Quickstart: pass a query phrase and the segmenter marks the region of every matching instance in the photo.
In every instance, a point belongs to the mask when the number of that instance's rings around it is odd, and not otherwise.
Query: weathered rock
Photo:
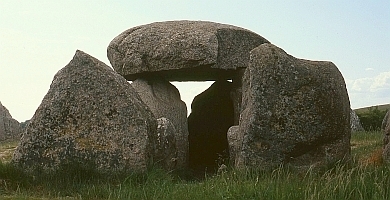
[[[350,112],[350,118],[351,132],[364,131],[364,129],[361,124],[360,121],[359,117],[358,116],[355,111],[351,109]]]
[[[213,170],[218,169],[218,165],[227,162],[229,155],[229,150],[227,138],[227,131],[234,123],[234,109],[232,100],[230,98],[230,93],[232,89],[232,83],[225,81],[216,81],[205,91],[195,97],[191,105],[192,111],[188,119],[189,141],[189,155],[190,167],[197,170],[204,170],[205,168]]]
[[[237,154],[241,151],[240,150],[239,148],[242,146],[238,142],[242,140],[239,140],[239,127],[238,125],[236,126],[231,126],[228,130],[227,134],[227,138],[229,146],[229,160],[231,165],[234,166]]]
[[[243,98],[239,132],[238,138],[241,150],[236,159],[236,165],[240,167],[245,166],[249,167],[272,168],[282,164],[289,165],[299,168],[314,167],[320,167],[350,157],[350,104],[344,80],[336,66],[330,62],[311,61],[295,58],[285,53],[282,49],[270,44],[263,44],[251,51],[251,57],[249,65],[245,72],[243,79]]]
[[[195,80],[199,81],[204,80],[230,79],[234,74],[234,70],[241,67],[247,67],[249,59],[249,51],[263,43],[269,43],[266,39],[248,30],[230,25],[201,21],[169,21],[167,22],[159,22],[135,27],[125,31],[112,40],[108,47],[107,52],[108,57],[114,69],[128,80],[135,80],[146,73],[153,72],[161,76],[170,81],[179,81],[183,80],[188,81]]]
[[[23,122],[20,122],[21,133],[25,132],[27,128],[30,121],[31,120],[27,120]]]
[[[150,109],[153,113],[156,118],[160,118],[164,117],[168,119],[173,125],[175,130],[174,137],[176,141],[177,154],[176,163],[176,168],[182,168],[187,167],[188,163],[188,135],[187,112],[187,108],[185,103],[181,99],[180,94],[176,87],[167,81],[157,77],[152,78],[154,79],[138,79],[134,81],[131,85],[135,89],[142,99]]]
[[[230,94],[230,96],[233,102],[234,108],[234,125],[238,125],[239,123],[240,115],[241,111],[242,95],[242,78],[245,71],[245,68],[244,68],[237,70],[235,77],[232,80],[233,85]]]
[[[383,138],[384,136],[383,143],[384,141],[383,148],[383,160],[386,162],[390,163],[390,109],[386,114],[382,122],[382,124],[381,128],[383,132]]]
[[[10,140],[19,139],[21,134],[22,130],[20,127],[19,123],[17,120],[13,119],[7,108],[2,105],[0,101],[0,142],[3,141]]]
[[[158,124],[157,129],[157,140],[154,157],[155,161],[154,162],[158,165],[168,170],[172,170],[177,168],[178,151],[176,145],[176,137],[177,131],[176,131],[174,126],[169,120],[169,119],[163,117],[158,119],[157,120]]]
[[[125,79],[115,72],[108,66],[87,54],[81,51],[77,51],[70,63],[56,74],[48,92],[30,122],[13,157],[12,163],[27,172],[38,175],[43,172],[56,172],[70,167],[79,170],[91,170],[105,174],[112,174],[133,171],[144,171],[152,161],[156,139],[157,122],[151,111],[142,101],[136,92]]]

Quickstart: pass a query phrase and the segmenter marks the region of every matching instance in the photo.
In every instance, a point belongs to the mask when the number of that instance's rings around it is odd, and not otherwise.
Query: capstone
[[[134,80],[140,77],[147,76],[152,73],[164,78],[169,81],[201,81],[223,79],[232,79],[236,69],[246,67],[249,60],[249,51],[263,43],[269,43],[266,39],[251,31],[236,26],[204,21],[184,21],[176,21],[158,22],[135,27],[125,31],[112,40],[107,49],[107,55],[114,69],[128,80]]]

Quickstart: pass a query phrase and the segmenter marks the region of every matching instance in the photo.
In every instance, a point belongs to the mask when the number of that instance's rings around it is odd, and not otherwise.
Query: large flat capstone
[[[166,22],[159,22],[135,27],[125,31],[112,40],[108,47],[107,51],[108,57],[114,69],[128,80],[134,80],[140,77],[148,76],[153,72],[154,75],[162,76],[169,81],[199,81],[223,79],[230,79],[234,76],[236,68],[247,67],[250,51],[261,44],[270,42],[257,34],[242,28],[230,25],[203,21],[170,21]]]

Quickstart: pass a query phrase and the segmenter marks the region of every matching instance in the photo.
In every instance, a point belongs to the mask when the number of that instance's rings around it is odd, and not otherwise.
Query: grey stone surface
[[[235,77],[232,80],[232,88],[230,94],[230,96],[233,102],[234,108],[234,125],[238,125],[241,112],[242,94],[242,78],[245,71],[245,68],[244,68],[237,70]]]
[[[128,80],[134,80],[148,73],[153,72],[163,77],[167,80],[171,81],[175,80],[179,81],[183,80],[188,81],[195,80],[200,81],[205,80],[230,79],[234,74],[234,70],[241,67],[247,67],[249,59],[249,51],[263,43],[269,43],[266,39],[253,32],[236,26],[204,21],[168,21],[166,22],[158,22],[135,27],[125,31],[112,40],[108,47],[107,52],[108,57],[114,69]]]
[[[105,174],[111,174],[145,170],[153,160],[154,146],[156,142],[157,121],[150,110],[142,101],[136,92],[125,79],[102,62],[81,51],[76,51],[72,60],[56,74],[48,92],[45,96],[41,104],[35,113],[21,139],[20,143],[13,156],[12,163],[26,172],[38,175],[42,173],[56,172],[70,167],[79,170],[92,170]]]
[[[4,107],[0,101],[0,142],[2,141],[19,139],[21,134],[22,130],[18,121],[12,118],[12,117],[8,110],[5,106]]]
[[[364,129],[361,124],[360,121],[359,117],[358,116],[355,111],[351,109],[350,112],[350,118],[351,132],[364,131]]]
[[[350,157],[350,104],[344,80],[336,66],[332,62],[311,61],[295,58],[285,53],[282,49],[270,44],[264,44],[251,51],[250,63],[244,74],[242,87],[243,95],[242,108],[238,138],[241,150],[236,159],[236,165],[240,167],[244,166],[249,167],[272,168],[282,164],[296,167],[300,169],[311,167],[318,168]]]
[[[177,152],[176,167],[181,168],[187,167],[188,163],[188,135],[187,112],[187,108],[185,103],[181,99],[180,94],[176,87],[167,81],[161,78],[155,77],[151,79],[138,79],[132,82],[131,86],[135,89],[143,101],[150,109],[153,113],[156,118],[167,118],[173,125],[176,131],[174,134],[175,135]]]
[[[381,128],[383,133],[383,158],[385,162],[390,163],[390,111],[388,111],[385,116],[382,122],[382,124]]]
[[[229,161],[232,167],[233,166],[234,166],[237,155],[240,151],[240,149],[239,149],[241,145],[238,143],[242,140],[239,140],[239,126],[237,125],[235,126],[231,126],[228,130],[227,134],[227,138],[229,146]]]
[[[191,105],[192,111],[188,118],[189,142],[190,146],[189,151],[189,155],[190,167],[196,170],[200,170],[204,172],[206,168],[210,170],[217,170],[219,165],[224,163],[228,160],[229,154],[229,148],[227,138],[227,131],[234,123],[234,109],[233,102],[230,97],[233,83],[226,81],[216,81],[206,90],[195,97]]]
[[[169,170],[173,170],[177,168],[178,150],[177,151],[176,140],[176,136],[177,132],[174,126],[170,121],[169,119],[163,117],[156,120],[158,124],[157,129],[157,141],[155,151],[154,162],[165,169]]]

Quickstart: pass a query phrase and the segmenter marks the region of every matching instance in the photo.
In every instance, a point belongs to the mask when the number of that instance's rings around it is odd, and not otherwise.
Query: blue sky
[[[297,58],[331,61],[336,64],[345,78],[352,108],[356,108],[380,104],[390,103],[390,1],[340,1],[330,0],[324,1],[306,0],[294,1],[262,0],[224,1],[157,0],[153,1],[111,1],[105,0],[83,1],[60,1],[38,0],[32,1],[0,0],[0,102],[9,109],[12,116],[21,122],[31,118],[47,92],[55,73],[69,62],[78,48],[110,65],[106,55],[106,48],[113,38],[128,28],[158,21],[177,20],[198,20],[211,21],[243,27],[259,34]],[[188,107],[194,96],[205,90],[210,83],[201,83],[174,83],[179,89]]]

